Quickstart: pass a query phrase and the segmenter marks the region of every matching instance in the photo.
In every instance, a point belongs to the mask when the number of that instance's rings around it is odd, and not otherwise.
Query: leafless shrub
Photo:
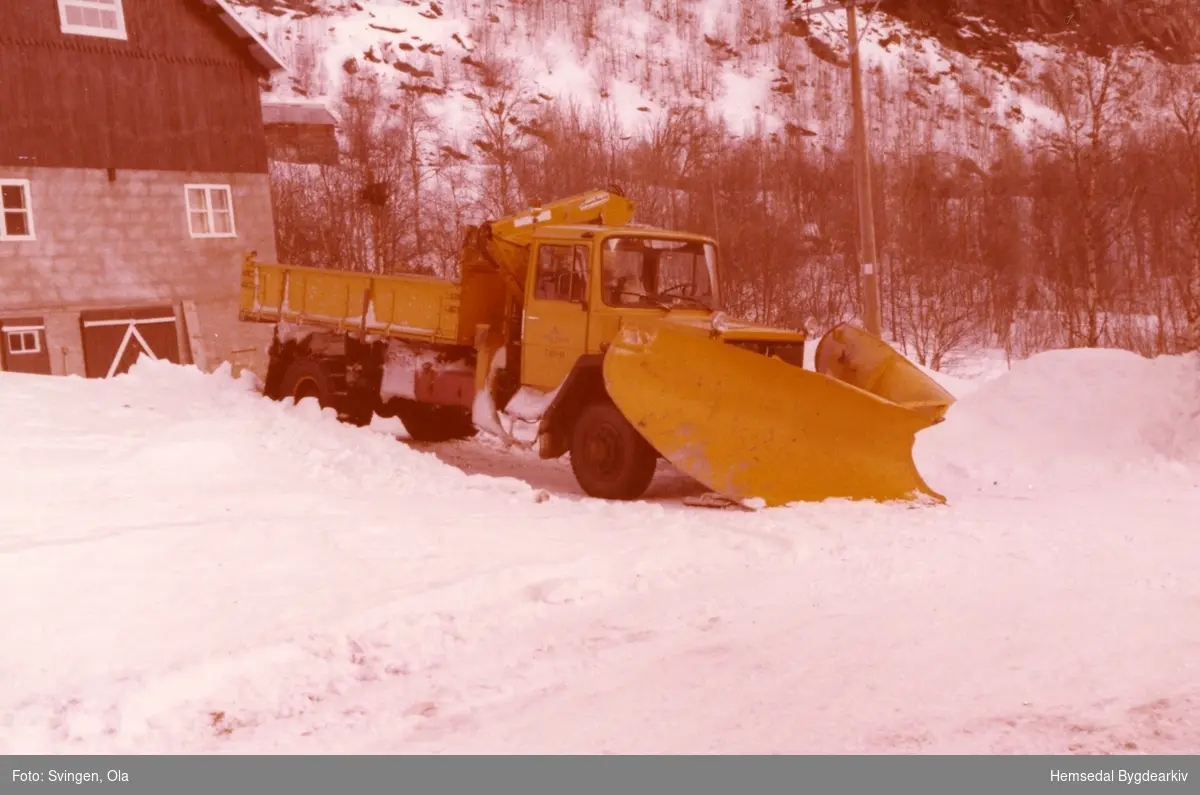
[[[474,108],[476,126],[464,139],[438,126],[418,94],[398,95],[394,85],[350,75],[341,99],[343,164],[335,167],[272,166],[281,257],[294,262],[377,272],[422,271],[454,278],[465,224],[594,187],[620,185],[637,203],[640,222],[712,234],[720,241],[726,308],[749,318],[798,328],[810,317],[825,327],[856,317],[861,300],[857,260],[857,213],[845,134],[844,74],[820,67],[790,36],[760,43],[794,77],[786,127],[735,137],[708,110],[718,75],[714,59],[689,52],[673,63],[636,66],[677,80],[680,88],[672,106],[647,113],[639,131],[624,130],[611,96],[591,107],[538,94],[502,56],[500,26],[480,20],[471,35],[479,45],[455,72]],[[1077,59],[1041,75],[1041,96],[1064,121],[1028,147],[997,130],[962,120],[988,88],[951,102],[936,90],[918,91],[937,75],[869,76],[874,134],[873,169],[885,332],[935,370],[963,347],[995,346],[1018,358],[1060,346],[1114,346],[1151,354],[1195,349],[1200,339],[1200,79],[1183,67],[1150,71],[1125,51],[1114,51],[1103,59]],[[527,11],[542,28],[603,13],[603,6],[529,2]],[[734,28],[711,37],[762,39],[763,19],[744,13]],[[612,75],[634,63],[633,50],[609,47],[600,59]],[[689,11],[677,3],[666,12],[684,19]],[[805,127],[814,116],[822,121],[819,136]],[[485,4],[484,15],[512,11]]]

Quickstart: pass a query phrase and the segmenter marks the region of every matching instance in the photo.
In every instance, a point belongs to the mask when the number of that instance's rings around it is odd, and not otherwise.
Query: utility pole
[[[852,145],[857,203],[859,234],[858,258],[860,265],[860,281],[862,293],[862,313],[866,331],[876,336],[881,336],[881,307],[879,286],[870,155],[866,128],[856,7],[872,0],[836,0],[812,9],[801,9],[800,13],[813,14],[841,8],[845,9],[847,16],[852,102]]]

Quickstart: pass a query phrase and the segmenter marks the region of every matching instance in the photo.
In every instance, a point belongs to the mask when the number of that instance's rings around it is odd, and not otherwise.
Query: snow
[[[311,336],[318,330],[314,327],[295,324],[285,321],[280,321],[275,325],[276,335],[281,344],[292,342],[298,343]],[[262,311],[262,308],[256,299],[254,307],[254,311]]]
[[[1197,487],[1200,470],[1200,354],[1151,360],[1121,349],[1052,350],[1015,363],[1010,376],[994,380],[961,399],[949,410],[948,421],[921,435],[916,446],[918,467],[933,465],[921,459],[926,452],[936,460],[945,482],[956,481],[966,488],[1086,493],[1118,482],[1129,488],[1135,480],[1145,489],[1177,490]],[[971,443],[978,438],[990,440],[986,448]]]
[[[502,440],[507,440],[508,436],[499,417],[493,396],[495,381],[501,371],[505,368],[507,359],[507,348],[502,347],[495,353],[489,366],[484,389],[477,391],[472,404],[472,421],[476,427],[485,433]]]
[[[396,397],[412,400],[416,399],[418,373],[436,366],[440,372],[458,371],[463,372],[473,372],[471,364],[465,361],[442,361],[437,351],[415,348],[402,341],[392,340],[388,346],[387,355],[384,361],[380,390],[381,398],[386,401]]]
[[[558,395],[562,385],[548,392],[527,386],[522,386],[507,403],[504,410],[506,414],[515,419],[530,422],[538,421]]]
[[[239,38],[249,38],[252,47],[261,51],[260,63],[264,57],[268,68],[282,67],[286,70],[287,64],[254,30],[249,28],[227,0],[211,0],[210,5],[215,5],[223,22],[232,29]]]
[[[573,104],[587,111],[611,115],[623,136],[646,136],[670,106],[690,104],[703,109],[735,136],[776,133],[791,119],[813,130],[819,121],[824,141],[836,141],[848,133],[848,72],[817,59],[803,40],[779,32],[785,19],[782,3],[754,2],[733,8],[718,0],[681,4],[657,1],[633,4],[601,4],[593,9],[576,9],[567,5],[495,6],[496,23],[471,2],[442,2],[434,15],[428,2],[314,0],[319,16],[275,15],[251,4],[237,5],[239,18],[269,41],[291,66],[291,74],[276,76],[266,97],[274,101],[293,97],[334,99],[343,87],[351,58],[357,72],[382,74],[392,83],[422,81],[397,74],[394,63],[432,72],[425,85],[446,93],[423,98],[428,110],[440,123],[435,142],[463,148],[479,118],[468,95],[479,91],[478,74],[462,61],[498,55],[514,64],[521,95],[544,94],[561,109]],[[907,90],[929,91],[920,75],[947,75],[937,86],[937,103],[953,110],[968,101],[960,82],[984,82],[995,107],[970,114],[961,124],[999,123],[1026,140],[1043,120],[1054,121],[1023,84],[976,64],[884,15],[864,14],[860,29],[864,69],[887,76],[886,110],[869,84],[867,115],[873,119],[908,107]],[[814,36],[843,56],[847,53],[845,14],[836,10],[809,18]],[[918,117],[911,119],[932,142],[953,147],[956,141],[947,118]],[[795,96],[775,95],[770,86],[779,77],[798,83]],[[1063,56],[1052,48],[1027,45],[1021,52],[1045,60]],[[1004,114],[1013,103],[1027,111],[1027,121],[1011,121]],[[894,138],[890,129],[875,132],[884,142]]]
[[[7,461],[0,488],[0,753],[854,752],[1191,753],[1200,742],[1200,644],[1197,513],[1200,503],[1200,364],[1197,355],[1150,360],[1112,351],[1058,351],[1028,359],[962,393],[945,421],[919,437],[915,458],[928,481],[950,498],[946,506],[832,502],[756,511],[690,509],[680,498],[703,491],[664,465],[647,501],[625,504],[586,499],[574,487],[567,465],[485,440],[427,447],[394,439],[395,423],[354,429],[307,400],[297,406],[262,399],[248,381],[142,359],[128,375],[106,380],[0,374],[1,443]]]
[[[783,126],[775,118],[764,128],[762,127],[770,95],[770,82],[773,77],[772,71],[764,66],[754,75],[744,75],[728,68],[723,71],[722,76],[724,91],[721,105],[722,115],[732,134],[737,135],[751,135],[759,131],[769,134],[776,132]]]
[[[600,92],[591,72],[579,64],[579,57],[570,41],[557,37],[550,37],[541,51],[547,64],[545,72],[540,81],[540,88],[551,96],[590,104],[591,99]]]
[[[949,361],[944,363],[941,370],[936,370],[920,365],[909,346],[900,345],[890,341],[894,348],[914,362],[919,369],[948,391],[956,398],[960,398],[977,390],[983,385],[1010,371],[1010,365],[1004,351],[993,349],[974,350],[968,355],[948,357]],[[815,345],[811,347],[815,353]],[[811,365],[805,364],[811,369]]]

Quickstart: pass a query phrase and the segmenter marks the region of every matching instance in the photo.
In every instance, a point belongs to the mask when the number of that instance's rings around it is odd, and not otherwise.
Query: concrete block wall
[[[260,258],[273,262],[276,254],[269,179],[267,174],[162,172],[91,169],[0,168],[0,179],[29,179],[35,241],[0,241],[0,316],[43,315],[54,374],[84,374],[84,364],[78,314],[85,309],[171,304],[180,318],[180,349],[186,363],[191,361],[182,322],[184,301],[195,301],[199,325],[188,330],[200,338],[208,370],[227,360],[260,372],[265,366],[264,348],[271,340],[270,326],[238,322],[237,311],[241,261],[246,251],[255,250]],[[231,186],[236,238],[191,238],[184,185],[196,183]]]

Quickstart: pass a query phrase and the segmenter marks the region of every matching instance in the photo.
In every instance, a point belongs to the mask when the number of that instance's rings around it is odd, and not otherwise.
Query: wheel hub
[[[610,475],[619,470],[620,465],[619,461],[620,443],[619,437],[615,429],[608,425],[604,425],[597,428],[588,436],[585,446],[585,453],[590,467],[603,474]]]

